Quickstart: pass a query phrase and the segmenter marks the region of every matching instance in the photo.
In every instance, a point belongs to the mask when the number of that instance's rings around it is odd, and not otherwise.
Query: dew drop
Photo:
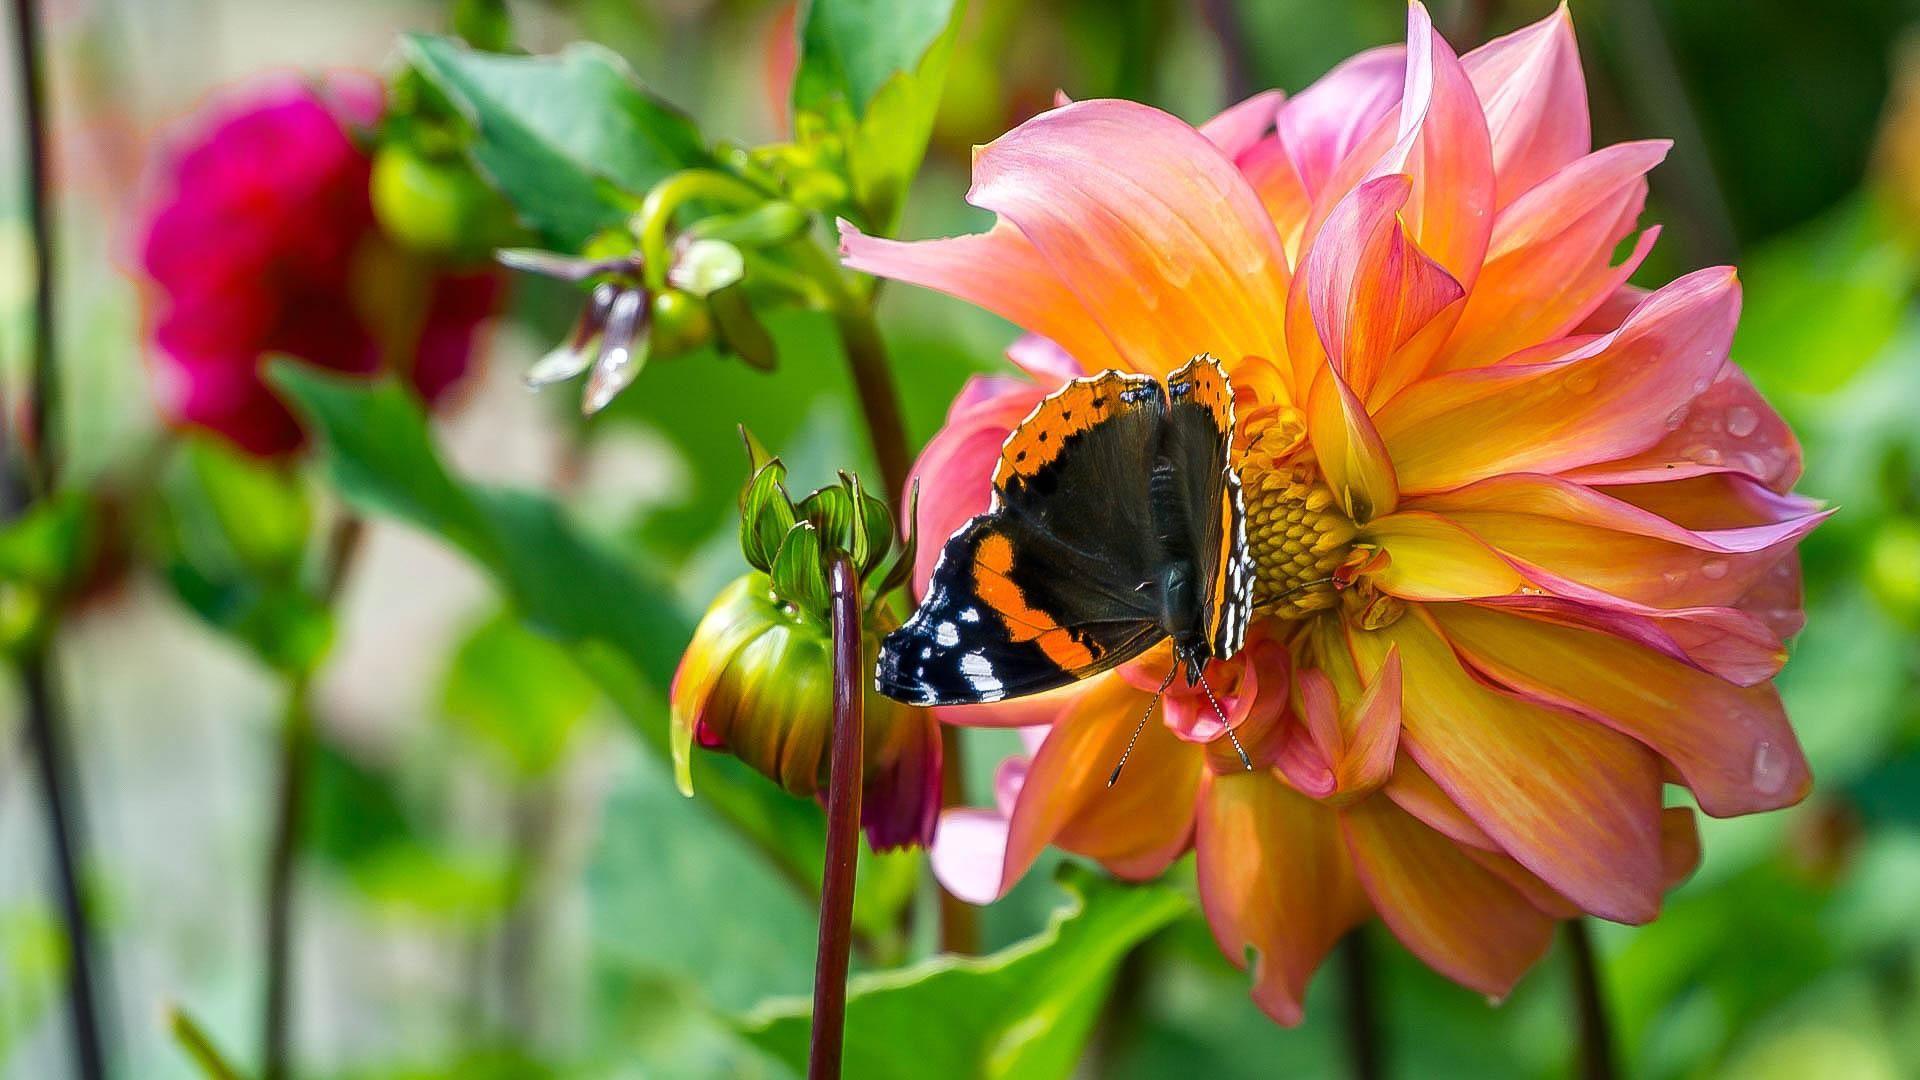
[[[1787,783],[1789,763],[1787,754],[1771,742],[1763,740],[1756,744],[1752,761],[1751,782],[1758,793],[1768,796],[1778,794]]]
[[[1666,427],[1669,431],[1677,430],[1685,419],[1687,414],[1687,408],[1683,406],[1669,414],[1666,419]]]
[[[1729,565],[1726,559],[1715,558],[1704,561],[1700,566],[1699,570],[1702,576],[1711,580],[1718,580],[1724,578],[1729,570]]]
[[[1677,587],[1685,583],[1687,575],[1684,571],[1676,570],[1667,570],[1662,573],[1663,581],[1670,587]]]
[[[1576,395],[1586,394],[1595,388],[1598,376],[1591,365],[1578,365],[1564,377],[1563,386],[1568,393]]]
[[[1743,405],[1730,408],[1726,415],[1726,424],[1728,432],[1733,436],[1743,438],[1754,433],[1760,423],[1757,413],[1751,408]]]

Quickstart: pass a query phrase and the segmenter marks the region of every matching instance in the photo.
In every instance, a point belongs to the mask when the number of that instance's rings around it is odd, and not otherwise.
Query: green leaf
[[[595,684],[554,640],[526,629],[517,619],[502,615],[485,620],[456,648],[441,691],[444,714],[472,741],[488,749],[521,778],[546,776],[565,758],[574,737],[601,697]]]
[[[68,490],[36,503],[24,514],[0,528],[0,582],[24,585],[46,590],[57,589],[69,583],[78,572],[86,553],[90,525],[87,501],[81,493]]]
[[[577,529],[558,505],[539,495],[464,484],[447,473],[432,445],[419,402],[390,381],[370,383],[281,362],[270,367],[269,378],[310,421],[331,479],[345,499],[363,512],[389,514],[448,541],[474,559],[528,624],[561,644],[631,721],[645,744],[662,761],[670,760],[664,695],[693,627],[693,620],[675,603],[669,586]],[[731,757],[705,755],[701,795],[773,858],[792,879],[818,888],[824,827],[818,807],[793,799]]]
[[[803,521],[791,528],[781,544],[770,575],[776,592],[784,599],[809,616],[823,621],[828,617],[829,593],[826,577],[821,532],[810,522]]]
[[[958,1078],[1066,1078],[1075,1067],[1119,961],[1137,945],[1189,909],[1187,898],[1171,886],[1121,886],[1070,865],[1062,871],[1061,882],[1074,899],[1040,935],[990,956],[975,958],[942,956],[905,969],[859,976],[850,981],[846,1017],[845,1074],[874,1080]],[[796,999],[766,1003],[741,1022],[742,1033],[758,1046],[799,1070],[806,1060],[811,1014],[809,1002]]]
[[[551,57],[509,56],[475,51],[452,39],[414,33],[401,39],[404,57],[455,105],[475,131],[469,152],[477,168],[514,206],[525,223],[565,250],[577,250],[598,230],[622,225],[638,198],[669,173],[708,162],[708,155],[691,119],[647,91],[618,56],[596,44],[576,44]]]
[[[797,129],[804,130],[812,117],[843,140],[854,202],[867,229],[890,233],[908,186],[924,154],[946,74],[962,6],[959,0],[812,0],[799,26],[799,58],[795,73],[792,102]]]

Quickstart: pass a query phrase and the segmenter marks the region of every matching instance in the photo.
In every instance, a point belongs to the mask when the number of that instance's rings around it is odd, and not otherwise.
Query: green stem
[[[1565,923],[1564,933],[1571,956],[1571,978],[1578,1017],[1579,1037],[1579,1075],[1585,1080],[1614,1080],[1619,1075],[1615,1059],[1612,1033],[1597,960],[1587,920],[1582,918]]]
[[[209,1080],[242,1080],[242,1074],[224,1055],[200,1025],[180,1008],[170,1006],[167,1011],[167,1022],[175,1040]]]
[[[769,195],[735,176],[712,169],[689,169],[672,174],[649,190],[633,220],[632,227],[637,235],[643,260],[643,278],[649,290],[658,291],[666,286],[666,274],[670,261],[666,238],[673,216],[681,207],[694,200],[705,200],[740,207],[753,207],[768,201]]]

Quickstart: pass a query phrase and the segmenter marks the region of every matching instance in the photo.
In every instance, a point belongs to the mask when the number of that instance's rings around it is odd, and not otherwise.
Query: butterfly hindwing
[[[1070,382],[1044,400],[1007,440],[995,473],[993,502],[989,512],[973,519],[947,542],[921,604],[909,622],[888,637],[878,664],[882,691],[921,704],[955,704],[997,700],[1061,686],[1130,659],[1163,637],[1156,580],[1165,559],[1153,530],[1148,491],[1166,419],[1166,397],[1159,383],[1149,377],[1110,372]]]
[[[1081,559],[1063,552],[1046,534],[1035,531],[1021,516],[1000,510],[974,518],[946,543],[922,602],[908,622],[886,638],[876,669],[881,692],[913,704],[944,705],[989,702],[1054,689],[1129,660],[1163,637],[1157,624],[1136,612],[1110,609],[1076,592]]]

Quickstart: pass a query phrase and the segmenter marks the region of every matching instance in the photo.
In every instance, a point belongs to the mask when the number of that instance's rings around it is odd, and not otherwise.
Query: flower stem
[[[57,393],[55,253],[49,179],[50,154],[40,18],[35,0],[14,0],[15,59],[28,177],[27,199],[33,243],[34,327],[25,427],[16,440],[8,438],[13,406],[0,393],[0,454],[0,499],[6,523],[27,510],[34,495],[49,495],[57,478],[51,418]],[[97,1080],[105,1075],[106,1059],[95,969],[95,940],[80,881],[85,854],[78,820],[80,783],[64,739],[70,728],[56,692],[51,625],[20,656],[27,737],[39,770],[61,914],[67,940],[69,1015],[76,1076]],[[21,458],[11,461],[11,451],[17,441]]]
[[[859,843],[866,666],[862,662],[860,587],[857,572],[846,553],[835,552],[830,563],[834,706],[827,811],[827,832],[813,1002],[813,1023],[808,1072],[809,1080],[824,1080],[840,1077],[851,935],[851,922]]]
[[[1614,1080],[1618,1075],[1615,1059],[1610,1023],[1589,926],[1585,918],[1566,922],[1564,931],[1572,962],[1572,979],[1578,1017],[1580,1057],[1579,1075],[1585,1080]]]
[[[290,677],[281,728],[273,824],[269,848],[265,900],[265,983],[261,1020],[262,1076],[267,1080],[283,1080],[288,1074],[292,988],[294,980],[293,915],[295,862],[304,828],[308,783],[317,738],[310,694],[311,672]],[[339,520],[329,537],[321,573],[319,596],[329,607],[338,594],[364,538],[364,520],[350,513]]]
[[[834,317],[859,398],[873,450],[892,503],[898,506],[905,495],[910,463],[905,429],[883,339],[880,335],[870,310],[861,305],[844,303],[836,307]]]
[[[1364,926],[1348,933],[1340,948],[1340,959],[1344,981],[1347,1032],[1353,1076],[1358,1080],[1376,1080],[1386,1074],[1383,1033],[1381,1029],[1373,967]]]
[[[262,1075],[268,1080],[282,1080],[287,1074],[291,985],[293,974],[292,937],[294,861],[304,823],[307,783],[314,746],[313,720],[306,678],[297,678],[290,687],[281,728],[274,822],[268,864],[265,925],[266,981],[262,1019]]]

